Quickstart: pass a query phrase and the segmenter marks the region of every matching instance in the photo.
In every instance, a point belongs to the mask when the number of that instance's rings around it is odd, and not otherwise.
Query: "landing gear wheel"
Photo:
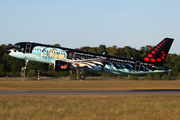
[[[171,76],[171,72],[169,70],[168,75]]]
[[[79,79],[84,80],[85,79],[85,75],[84,74],[80,74],[79,77]]]

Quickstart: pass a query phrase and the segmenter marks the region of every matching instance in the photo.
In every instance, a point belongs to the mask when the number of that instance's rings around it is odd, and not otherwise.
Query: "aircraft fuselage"
[[[133,59],[117,56],[92,52],[67,48],[48,45],[36,43],[26,42],[19,42],[21,43],[17,43],[13,46],[6,49],[10,56],[16,57],[16,58],[45,63],[52,64],[55,66],[59,63],[61,63],[59,65],[60,69],[64,70],[68,68],[70,69],[77,68],[83,68],[84,70],[95,71],[111,73],[118,74],[144,74],[155,73],[170,72],[171,68],[164,66],[156,66],[151,63],[147,62],[143,60]],[[95,59],[102,59],[101,63],[98,61],[94,61],[90,63],[85,61],[86,60],[90,60]],[[75,61],[79,61],[78,64],[72,62]]]

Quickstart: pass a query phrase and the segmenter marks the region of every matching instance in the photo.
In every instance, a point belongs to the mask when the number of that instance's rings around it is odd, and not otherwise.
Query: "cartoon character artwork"
[[[55,59],[55,55],[58,55],[56,54],[55,54],[55,50],[53,49],[52,48],[49,52],[48,56],[45,57],[45,59]],[[57,58],[56,57],[56,59],[57,59]]]
[[[45,59],[49,60],[54,59],[66,59],[67,58],[67,54],[64,50],[57,48],[45,47],[39,46],[37,46],[33,48],[32,53],[37,54]]]

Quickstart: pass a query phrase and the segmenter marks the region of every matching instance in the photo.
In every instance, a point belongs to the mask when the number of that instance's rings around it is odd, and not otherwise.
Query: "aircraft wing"
[[[63,62],[72,63],[70,64],[74,67],[84,67],[93,68],[91,66],[103,65],[102,62],[104,59],[107,59],[105,58],[93,58],[95,59],[90,59],[76,60],[62,60]]]

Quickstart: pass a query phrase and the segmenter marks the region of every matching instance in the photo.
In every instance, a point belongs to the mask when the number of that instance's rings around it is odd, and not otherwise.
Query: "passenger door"
[[[28,43],[26,45],[25,53],[30,53],[31,52],[31,48],[32,44]]]

